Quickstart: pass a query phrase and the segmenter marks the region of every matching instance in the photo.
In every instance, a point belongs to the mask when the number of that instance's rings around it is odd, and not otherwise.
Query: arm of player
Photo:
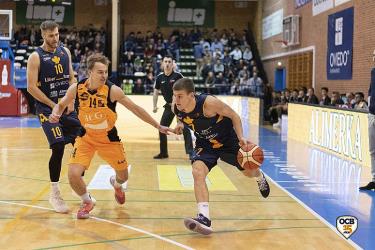
[[[240,147],[241,146],[250,143],[243,135],[242,123],[240,118],[239,116],[233,109],[223,102],[216,98],[211,96],[208,96],[205,102],[205,106],[204,107],[205,113],[211,114],[215,113],[229,118],[232,120],[233,126],[239,140]]]
[[[68,89],[65,95],[54,107],[50,116],[49,117],[49,121],[52,123],[57,123],[66,107],[74,101],[76,96],[77,89],[77,85],[78,84],[74,83]]]
[[[157,109],[157,104],[158,100],[159,90],[155,88],[154,87],[153,96],[153,112],[156,113],[158,108]]]
[[[71,53],[69,49],[68,48],[64,48],[66,51],[68,55],[69,59],[69,85],[71,85],[78,82],[74,76],[74,71],[72,66],[72,62]],[[75,107],[74,108],[75,99],[73,99],[73,100],[68,106],[67,110],[67,114],[73,112]]]
[[[173,128],[173,133],[178,134],[176,135],[181,135],[183,132],[184,126],[182,122],[178,119],[177,118],[177,123],[174,129]],[[172,99],[171,108],[172,112],[176,115],[174,107],[175,107],[175,99],[174,95]]]
[[[114,85],[114,86],[111,87],[110,98],[111,96],[111,101],[117,101],[141,119],[147,123],[158,129],[161,133],[168,134],[168,132],[173,132],[172,129],[168,128],[169,127],[162,126],[154,119],[141,107],[136,104],[131,100],[123,93],[122,89]]]
[[[51,100],[39,89],[37,85],[38,81],[38,76],[39,72],[40,62],[38,54],[34,51],[29,57],[27,64],[27,90],[34,98],[40,102],[45,104],[50,107],[53,108],[56,104]]]

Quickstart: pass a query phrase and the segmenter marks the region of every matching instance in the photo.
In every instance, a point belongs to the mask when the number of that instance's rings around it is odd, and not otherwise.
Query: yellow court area
[[[182,222],[185,217],[195,216],[197,208],[189,174],[189,159],[185,153],[182,139],[173,135],[169,135],[169,158],[156,161],[152,157],[159,152],[158,133],[154,128],[144,123],[119,105],[117,109],[119,116],[117,123],[120,135],[124,143],[128,161],[132,166],[126,194],[126,203],[122,207],[116,203],[113,196],[113,190],[99,189],[90,190],[97,202],[89,220],[78,220],[73,217],[80,205],[80,199],[73,195],[67,177],[67,164],[72,146],[66,146],[60,184],[62,195],[71,209],[71,214],[58,214],[51,210],[48,200],[50,189],[48,173],[48,163],[50,151],[41,128],[0,128],[0,249],[213,249],[353,249],[350,244],[296,201],[270,181],[271,193],[269,198],[263,199],[259,193],[256,181],[245,177],[235,168],[221,162],[210,175],[207,180],[210,188],[210,213],[213,225],[214,233],[209,236],[204,236],[188,231]],[[86,184],[92,181],[100,165],[107,164],[96,156],[84,177]],[[152,96],[132,96],[131,98],[151,113]],[[159,120],[163,110],[159,110],[155,117]],[[250,138],[254,141],[258,140],[253,133]]]

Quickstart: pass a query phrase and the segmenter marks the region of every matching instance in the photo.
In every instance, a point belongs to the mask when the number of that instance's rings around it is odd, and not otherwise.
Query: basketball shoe
[[[60,191],[55,191],[57,192],[51,192],[49,199],[49,202],[53,208],[57,213],[68,213],[69,211],[69,209],[64,200],[62,199]]]
[[[88,219],[90,215],[90,211],[94,209],[95,204],[90,200],[91,201],[85,201],[81,204],[80,208],[77,213],[77,219]]]
[[[118,187],[115,186],[116,178],[115,176],[111,176],[110,179],[110,183],[113,187],[115,192],[115,198],[118,204],[124,204],[125,202],[125,194],[124,190],[122,186]]]
[[[213,231],[213,229],[211,227],[211,220],[210,220],[206,217],[203,214],[199,213],[196,218],[185,218],[184,221],[185,227],[190,230],[204,235],[208,235],[212,233]]]
[[[260,174],[262,174],[262,178],[259,180],[257,180],[257,182],[259,189],[260,192],[263,197],[266,198],[269,196],[270,191],[270,187],[263,173]]]

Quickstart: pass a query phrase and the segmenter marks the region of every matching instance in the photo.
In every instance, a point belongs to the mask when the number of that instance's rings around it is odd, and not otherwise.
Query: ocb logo
[[[352,216],[341,216],[336,218],[336,227],[339,232],[347,239],[357,230],[358,223],[358,219],[356,217]]]

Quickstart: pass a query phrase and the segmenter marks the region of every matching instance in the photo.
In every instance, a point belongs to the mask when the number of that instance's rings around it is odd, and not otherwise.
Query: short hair
[[[104,64],[108,66],[110,62],[109,59],[105,56],[99,53],[95,53],[87,58],[87,68],[90,70],[92,70],[96,62],[98,62]]]
[[[173,86],[173,90],[177,91],[184,90],[188,93],[196,92],[195,91],[194,83],[191,79],[187,78],[181,78],[175,82]]]
[[[359,95],[363,100],[364,98],[364,93],[362,92],[356,92],[355,95]]]
[[[327,93],[329,91],[327,87],[322,87],[321,90],[325,90]]]
[[[173,57],[170,55],[164,55],[162,59],[163,62],[165,58],[170,58],[173,62]]]
[[[59,26],[56,22],[48,20],[43,22],[42,22],[40,26],[41,31],[52,30],[50,31],[54,30],[54,29],[59,27]]]

